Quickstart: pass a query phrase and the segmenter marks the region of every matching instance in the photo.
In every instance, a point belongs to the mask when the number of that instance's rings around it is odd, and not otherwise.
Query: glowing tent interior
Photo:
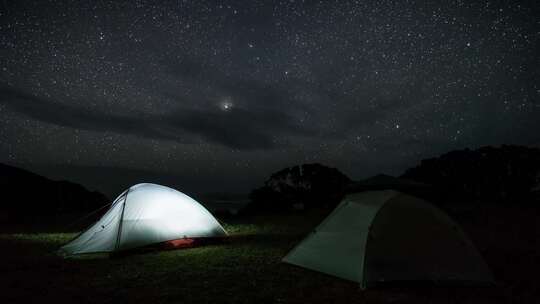
[[[348,195],[319,226],[282,259],[285,262],[345,279],[359,282],[362,288],[388,283],[400,284],[424,282],[466,285],[475,284],[493,284],[493,277],[487,265],[473,244],[455,222],[439,209],[423,200],[394,190],[362,192]]]
[[[199,203],[187,195],[168,187],[149,183],[135,185],[124,191],[111,205],[108,211],[96,222],[74,239],[59,250],[60,254],[69,256],[83,253],[114,252],[137,248],[158,243],[169,242],[173,245],[190,243],[193,239],[204,238],[217,238],[227,236],[226,232],[216,219]]]

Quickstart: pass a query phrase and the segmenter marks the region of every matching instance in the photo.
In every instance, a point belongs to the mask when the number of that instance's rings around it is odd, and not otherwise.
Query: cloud
[[[229,96],[246,107],[264,109],[283,110],[286,106],[288,113],[296,111],[309,111],[308,107],[297,99],[294,99],[294,95],[303,92],[309,92],[318,91],[317,87],[303,80],[290,76],[286,81],[269,83],[263,80],[253,79],[244,79],[240,80],[239,77],[234,77],[212,67],[204,64],[202,60],[192,57],[185,57],[181,61],[173,60],[162,61],[162,64],[166,72],[163,78],[167,79],[172,77],[173,81],[168,84],[162,83],[161,92],[165,97],[175,99],[185,99],[185,90],[178,86],[178,83],[189,84],[194,88],[199,89],[198,94],[202,96],[213,96],[218,97]],[[200,100],[197,102],[204,101],[212,101],[206,100]]]
[[[56,102],[11,88],[2,88],[0,92],[0,103],[8,106],[11,110],[25,115],[38,121],[44,122],[66,127],[99,132],[109,131],[122,134],[128,134],[146,138],[170,140],[182,143],[189,143],[194,141],[197,136],[207,142],[222,145],[231,148],[245,150],[267,149],[276,148],[275,137],[284,135],[301,135],[305,136],[313,134],[296,124],[293,117],[275,109],[261,108],[236,107],[228,111],[222,111],[217,107],[202,109],[184,109],[161,115],[149,115],[143,118],[108,113],[100,111],[85,109],[65,103]]]
[[[61,126],[85,130],[102,132],[105,131],[112,131],[117,133],[130,134],[146,137],[152,137],[171,139],[171,137],[162,134],[151,127],[151,121],[147,121],[128,116],[114,115],[96,111],[92,111],[78,107],[56,102],[11,88],[0,89],[0,102],[6,105],[14,111],[25,115],[36,120]]]
[[[230,147],[244,149],[271,148],[275,146],[274,138],[283,134],[296,135],[308,135],[311,133],[293,123],[293,118],[281,112],[266,110],[248,110],[244,108],[234,108],[229,111],[187,110],[179,112],[168,120],[170,124],[194,134],[197,134],[211,141],[214,141]]]

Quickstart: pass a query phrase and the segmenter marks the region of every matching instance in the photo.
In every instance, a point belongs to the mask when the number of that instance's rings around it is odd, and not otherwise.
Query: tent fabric
[[[439,209],[421,199],[392,190],[370,191],[348,195],[328,217],[310,234],[282,259],[285,262],[360,283],[363,288],[383,283],[422,281],[441,282],[439,281],[493,283],[493,277],[488,267],[472,243],[455,222]]]
[[[215,218],[205,208],[192,198],[171,188],[155,184],[145,183],[133,186],[121,194],[112,204],[109,210],[93,225],[69,243],[61,248],[60,252],[65,255],[88,253],[121,251],[172,240],[186,238],[204,238],[225,237],[227,233]]]

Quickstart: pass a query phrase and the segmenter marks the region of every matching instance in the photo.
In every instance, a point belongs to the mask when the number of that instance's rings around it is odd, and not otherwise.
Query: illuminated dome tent
[[[439,209],[423,200],[394,190],[358,192],[347,196],[318,227],[282,259],[285,262],[360,283],[362,288],[388,283],[401,284],[409,282],[442,283],[464,285],[493,283],[493,277],[487,265],[472,243],[455,222]]]
[[[114,252],[132,249],[158,243],[169,242],[173,244],[189,242],[199,238],[217,238],[227,236],[226,232],[214,217],[200,204],[190,197],[178,191],[164,186],[147,183],[134,185],[125,191],[111,204],[110,208],[96,223],[60,249],[60,254],[71,255],[87,253]]]

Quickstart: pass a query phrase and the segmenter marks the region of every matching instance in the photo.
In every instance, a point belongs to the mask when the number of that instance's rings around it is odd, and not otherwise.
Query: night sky
[[[398,174],[425,158],[456,149],[503,144],[540,145],[540,5],[535,1],[431,1],[298,1],[288,1],[44,1],[3,1],[0,7],[0,162],[54,171],[55,166],[134,169],[184,177],[208,184],[208,190],[248,190],[276,170],[300,163],[317,162],[336,167],[354,179],[382,172]]]

